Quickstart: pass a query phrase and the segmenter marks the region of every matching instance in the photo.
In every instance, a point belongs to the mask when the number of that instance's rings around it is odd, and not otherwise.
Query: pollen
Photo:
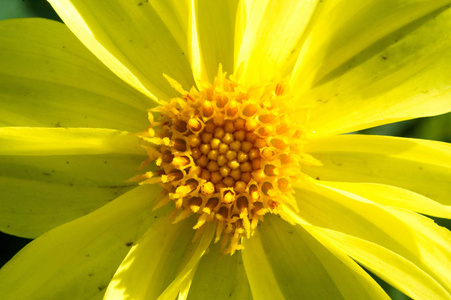
[[[172,201],[175,205],[174,222],[193,216],[198,219],[194,229],[200,230],[207,222],[216,224],[216,242],[221,241],[223,252],[232,254],[237,250],[242,249],[242,239],[251,237],[266,213],[277,214],[286,206],[297,209],[293,196],[293,184],[302,177],[301,162],[307,154],[302,153],[302,147],[305,142],[301,127],[293,120],[289,119],[289,104],[291,100],[287,87],[282,81],[253,86],[241,85],[235,76],[226,77],[220,68],[213,84],[203,83],[199,89],[193,88],[188,92],[183,90],[176,80],[168,79],[181,95],[149,111],[150,127],[139,136],[150,144],[146,147],[150,157],[144,164],[152,162],[156,165],[156,170],[137,177],[141,184],[159,183],[163,188],[164,194],[160,206]]]

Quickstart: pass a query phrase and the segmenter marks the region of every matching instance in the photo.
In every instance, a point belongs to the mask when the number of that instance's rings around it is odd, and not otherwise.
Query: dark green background
[[[451,113],[435,117],[418,119],[378,127],[363,131],[362,133],[420,138],[451,142]],[[35,17],[42,17],[61,21],[48,3],[44,0],[0,0],[0,20],[12,18]],[[7,262],[10,258],[31,240],[14,237],[0,232],[0,266]],[[408,299],[408,298],[390,286],[376,278],[393,299]],[[451,221],[447,220],[435,219],[440,225],[451,228]]]

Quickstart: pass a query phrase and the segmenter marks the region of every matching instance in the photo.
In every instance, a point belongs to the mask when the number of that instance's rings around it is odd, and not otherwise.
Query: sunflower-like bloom
[[[2,299],[267,299],[389,299],[367,270],[414,299],[451,299],[451,233],[427,217],[451,218],[451,146],[443,142],[345,133],[407,119],[442,114],[451,110],[451,0],[427,0],[227,1],[193,0],[53,0],[49,1],[66,24],[40,19],[11,20],[0,22],[0,229],[6,233],[35,239],[0,270],[0,292]]]

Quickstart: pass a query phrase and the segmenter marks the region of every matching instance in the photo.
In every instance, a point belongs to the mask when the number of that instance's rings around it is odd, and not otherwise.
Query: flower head
[[[150,158],[145,163],[156,161],[157,171],[149,171],[133,178],[143,184],[161,183],[165,191],[165,195],[161,200],[161,206],[173,200],[179,213],[173,222],[177,222],[194,214],[199,217],[194,229],[202,228],[206,222],[216,223],[216,243],[223,235],[222,246],[230,244],[224,251],[232,254],[238,249],[243,248],[240,242],[243,236],[250,237],[265,214],[269,212],[277,214],[281,205],[298,209],[293,196],[293,185],[301,176],[301,163],[308,154],[302,154],[303,134],[295,121],[288,119],[285,101],[290,100],[281,82],[265,86],[248,88],[241,86],[237,80],[227,79],[220,69],[217,77],[212,85],[206,84],[199,92],[194,88],[189,92],[180,89],[183,98],[174,98],[170,102],[151,110],[159,116],[159,120],[155,123],[153,113],[149,117],[152,125],[140,136],[152,145],[146,146]],[[175,87],[180,85],[170,79]],[[316,161],[310,156],[310,162]]]
[[[450,39],[445,33],[451,29],[450,1],[361,1],[141,1],[49,0],[66,25],[44,20],[11,20],[0,23],[0,89],[3,96],[0,101],[0,159],[2,166],[0,229],[8,233],[36,239],[0,270],[0,289],[7,298],[63,298],[150,299],[183,298],[326,299],[389,298],[362,266],[414,299],[451,299],[451,233],[423,215],[451,218],[449,202],[451,147],[446,143],[390,137],[340,134],[396,121],[450,112]]]

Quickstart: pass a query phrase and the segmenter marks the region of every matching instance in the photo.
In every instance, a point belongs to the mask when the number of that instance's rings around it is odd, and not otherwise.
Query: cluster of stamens
[[[195,214],[198,219],[194,228],[198,229],[208,222],[214,222],[216,226],[216,242],[222,238],[223,253],[231,253],[242,248],[241,237],[251,237],[259,221],[268,212],[277,214],[283,205],[296,206],[292,194],[292,183],[300,177],[299,155],[302,142],[302,135],[293,122],[289,120],[283,103],[289,102],[281,82],[258,87],[242,87],[232,78],[226,79],[225,74],[220,71],[214,83],[198,90],[192,88],[189,92],[185,91],[173,79],[168,79],[175,88],[181,93],[182,97],[173,99],[150,112],[149,119],[151,124],[146,132],[140,135],[144,139],[151,142],[151,146],[147,147],[149,158],[146,162],[155,161],[157,168],[156,172],[148,172],[137,177],[141,184],[158,182],[164,189],[165,196],[160,205],[173,201],[176,208],[174,223]]]

